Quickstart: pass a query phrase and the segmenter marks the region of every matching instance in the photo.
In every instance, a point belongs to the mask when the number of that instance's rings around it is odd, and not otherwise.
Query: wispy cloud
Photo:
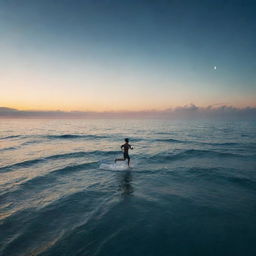
[[[228,120],[232,119],[236,120],[240,120],[247,119],[252,120],[256,119],[256,107],[252,107],[238,108],[230,106],[225,105],[216,107],[217,106],[200,107],[193,104],[168,109],[159,111],[159,110],[131,111],[111,111],[103,112],[81,111],[69,111],[71,112],[63,111],[27,111],[4,107],[0,107],[0,118],[51,118],[55,119],[70,118],[158,118],[181,119],[224,119]]]

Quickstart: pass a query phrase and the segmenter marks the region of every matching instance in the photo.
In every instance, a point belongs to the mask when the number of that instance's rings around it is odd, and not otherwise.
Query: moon
[[[214,70],[218,69],[216,68],[218,67],[214,66]]]

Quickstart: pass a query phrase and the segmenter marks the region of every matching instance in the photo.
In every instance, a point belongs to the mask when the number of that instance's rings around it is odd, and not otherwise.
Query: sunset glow
[[[256,98],[256,91],[254,71],[256,70],[255,57],[255,24],[252,11],[248,8],[225,4],[221,11],[211,3],[202,5],[199,9],[191,4],[181,5],[177,2],[170,8],[155,4],[106,2],[98,5],[92,1],[84,1],[74,5],[67,1],[62,3],[60,9],[57,3],[53,4],[49,1],[26,1],[22,6],[13,2],[0,2],[0,26],[1,38],[0,49],[1,83],[0,106],[24,110],[103,111],[115,111],[161,110],[189,104],[195,104],[202,107],[213,105],[222,105],[238,107],[255,106]],[[210,19],[218,15],[218,19]]]

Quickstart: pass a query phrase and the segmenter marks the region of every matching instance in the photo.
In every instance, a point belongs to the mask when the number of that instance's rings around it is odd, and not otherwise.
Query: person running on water
[[[118,161],[126,161],[124,160],[128,159],[128,166],[130,166],[130,161],[129,152],[128,154],[129,149],[133,149],[129,143],[129,139],[127,137],[125,140],[126,143],[121,146],[121,149],[123,149],[123,158],[119,159],[115,159],[115,164]]]

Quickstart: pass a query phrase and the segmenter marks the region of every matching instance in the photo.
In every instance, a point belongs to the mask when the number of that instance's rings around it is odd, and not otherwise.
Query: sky
[[[256,2],[247,0],[239,1],[213,0],[190,1],[113,0],[0,0],[0,107],[17,109],[27,111],[33,110],[46,111],[144,111],[155,110],[160,111],[181,106],[197,106],[201,108],[227,106],[238,108],[256,107],[256,20],[255,16]]]

